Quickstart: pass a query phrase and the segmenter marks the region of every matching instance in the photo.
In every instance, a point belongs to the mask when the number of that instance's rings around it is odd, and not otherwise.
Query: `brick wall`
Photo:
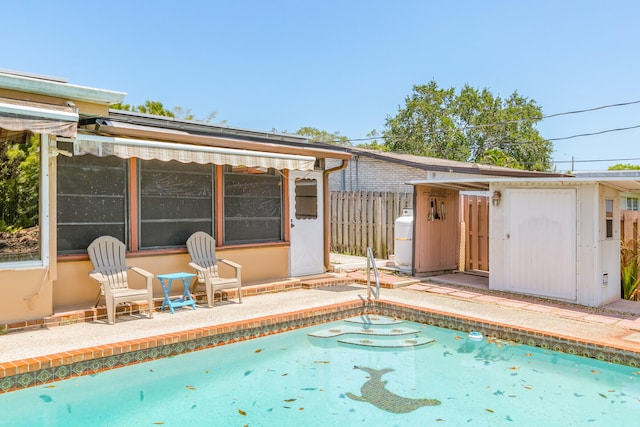
[[[413,187],[404,183],[409,180],[414,179],[427,178],[428,171],[371,158],[358,156],[351,159],[347,168],[341,171],[333,173],[329,176],[329,191],[373,191],[396,192],[413,192]],[[336,162],[327,161],[327,167],[332,167],[336,166],[340,163]]]

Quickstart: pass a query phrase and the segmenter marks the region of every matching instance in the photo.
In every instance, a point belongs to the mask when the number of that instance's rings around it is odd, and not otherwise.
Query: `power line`
[[[565,160],[553,161],[551,162],[555,164],[560,163],[587,163],[606,162],[610,162],[633,161],[640,161],[640,158],[622,158],[618,159],[604,159],[582,160]]]
[[[528,118],[484,124],[469,126],[454,129],[450,131],[460,131],[471,130],[477,128],[497,126],[501,125],[518,123],[535,120],[539,121],[544,119],[557,117],[566,115],[586,113],[605,109],[640,104],[640,100],[604,105],[596,107],[584,109],[551,114],[538,117]],[[640,124],[628,127],[611,129],[590,133],[579,134],[556,138],[544,138],[549,141],[557,141],[589,136],[593,136],[612,132],[623,131],[633,129],[640,128]],[[385,139],[399,137],[395,135],[384,136],[383,134],[375,137],[357,138],[349,139],[350,142],[358,142],[369,141],[377,139]],[[538,142],[540,141],[521,141],[523,143]],[[337,140],[332,142],[342,142]]]
[[[587,109],[571,111],[567,112],[551,114],[552,115],[546,115],[542,116],[542,119],[555,117],[565,115],[582,113],[595,111],[604,109],[608,108],[625,106],[630,105],[636,104],[640,104],[640,100],[636,101],[612,104],[591,108]]]

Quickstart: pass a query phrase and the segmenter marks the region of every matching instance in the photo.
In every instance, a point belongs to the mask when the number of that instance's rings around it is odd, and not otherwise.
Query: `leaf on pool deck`
[[[247,414],[246,412],[240,409],[238,409],[238,413],[243,416],[246,416]]]
[[[254,370],[249,370],[245,372],[244,375],[245,376],[247,376],[254,372]]]
[[[49,403],[53,401],[53,399],[48,395],[39,395],[40,399],[47,403]]]

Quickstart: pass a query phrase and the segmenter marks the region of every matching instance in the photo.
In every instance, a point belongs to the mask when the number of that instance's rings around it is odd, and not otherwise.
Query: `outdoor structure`
[[[123,101],[125,93],[69,84],[62,79],[0,71],[0,147],[29,146],[39,151],[39,179],[35,180],[39,211],[38,246],[28,253],[9,254],[0,249],[0,324],[43,318],[64,309],[92,307],[99,284],[88,277],[91,266],[87,254],[87,246],[98,236],[111,235],[127,245],[127,259],[139,267],[157,274],[191,271],[185,242],[194,231],[204,231],[215,237],[219,255],[242,265],[243,283],[322,273],[329,264],[329,243],[327,239],[328,174],[346,166],[351,155],[335,147],[319,147],[298,136],[238,129],[170,118],[111,110],[109,106]],[[159,283],[154,279],[154,295],[159,298],[163,295]],[[338,160],[335,168],[327,169],[324,164],[328,158]],[[144,287],[131,277],[131,287]]]
[[[439,197],[446,201],[449,197],[454,200],[460,191],[480,190],[489,192],[491,199],[489,233],[489,250],[490,254],[489,289],[539,296],[590,306],[598,307],[620,299],[620,193],[640,191],[640,174],[621,175],[602,173],[556,177],[479,177],[472,179],[412,180],[416,195],[414,249],[414,274],[431,274],[453,264],[442,263],[431,265],[425,254],[424,245],[430,245],[434,238],[443,239],[432,230],[445,225],[429,220],[432,210],[430,201]],[[445,238],[451,240],[455,235],[454,231]],[[452,250],[447,252],[449,257],[453,256]]]
[[[351,158],[347,166],[339,172],[331,175],[329,179],[329,191],[363,191],[386,192],[413,192],[413,187],[407,184],[407,180],[432,179],[455,179],[479,176],[519,176],[536,175],[531,172],[502,167],[423,156],[353,147],[345,147],[345,151],[351,154]],[[328,165],[339,165],[337,161],[328,159]]]

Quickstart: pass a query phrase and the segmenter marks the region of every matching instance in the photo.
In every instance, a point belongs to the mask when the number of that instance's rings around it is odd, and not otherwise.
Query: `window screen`
[[[57,249],[60,254],[84,253],[89,244],[96,238],[103,235],[111,235],[126,243],[127,194],[127,161],[116,157],[99,157],[86,155],[70,157],[57,156],[57,215],[58,219],[57,230],[58,236]],[[71,143],[59,142],[58,148],[72,152]]]
[[[317,219],[317,180],[313,179],[295,179],[295,215],[296,219]]]
[[[176,161],[165,162],[157,160],[138,162],[139,175],[140,248],[154,248],[184,246],[189,236],[196,231],[204,231],[213,235],[214,207],[214,166],[189,163],[184,164]]]
[[[270,169],[266,172],[255,169],[243,168],[233,168],[226,166],[224,175],[224,244],[282,241],[282,235],[282,178],[275,170]]]

